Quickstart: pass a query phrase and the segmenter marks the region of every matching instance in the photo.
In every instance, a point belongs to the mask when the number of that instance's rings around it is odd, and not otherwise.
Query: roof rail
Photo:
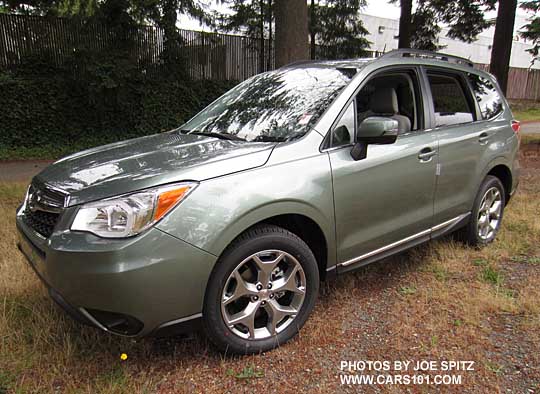
[[[433,52],[424,50],[410,49],[396,49],[382,55],[380,58],[412,57],[419,58],[438,60],[460,64],[466,65],[474,68],[474,63],[468,59],[452,55],[437,52]]]

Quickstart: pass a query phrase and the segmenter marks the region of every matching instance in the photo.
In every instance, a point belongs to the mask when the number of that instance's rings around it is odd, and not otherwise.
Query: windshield
[[[251,78],[240,84],[222,96],[181,127],[183,133],[217,133],[232,136],[248,141],[285,141],[301,137],[320,116],[337,95],[350,81],[354,73],[349,69],[311,67],[280,70],[264,73]]]

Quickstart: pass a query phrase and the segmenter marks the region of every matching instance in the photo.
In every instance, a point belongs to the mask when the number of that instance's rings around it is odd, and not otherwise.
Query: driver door
[[[416,72],[410,72],[411,77],[417,78],[411,87],[416,107],[417,120],[413,119],[411,131],[399,135],[395,143],[386,145],[368,144],[367,155],[364,159],[356,161],[351,157],[351,150],[359,119],[363,114],[357,113],[356,100],[352,100],[330,132],[332,142],[328,153],[331,164],[333,180],[338,264],[341,271],[358,267],[399,249],[429,239],[432,225],[438,153],[438,140],[435,132],[423,130],[424,114]],[[344,143],[345,135],[343,125],[350,131],[351,140]],[[357,95],[362,95],[366,90],[362,89]],[[339,135],[334,135],[337,130]]]

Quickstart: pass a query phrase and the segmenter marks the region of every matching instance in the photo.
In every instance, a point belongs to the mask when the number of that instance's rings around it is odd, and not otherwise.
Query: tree
[[[508,76],[511,52],[512,48],[514,29],[515,18],[517,5],[517,0],[500,0],[499,3],[491,56],[490,67],[490,72],[495,75],[503,92],[506,93],[507,89]]]
[[[174,48],[179,44],[180,38],[176,26],[178,14],[188,15],[202,22],[209,23],[209,17],[204,8],[204,4],[199,0],[0,0],[0,10],[16,13],[72,17],[102,19],[106,22],[111,20],[111,15],[122,15],[137,23],[150,22],[164,29],[164,43],[165,53],[174,52]],[[110,16],[108,11],[113,12]]]
[[[399,35],[398,48],[411,48],[412,24],[412,0],[400,0],[401,14],[400,12]]]
[[[533,57],[531,65],[539,58],[540,54],[540,0],[535,0],[531,1],[526,1],[520,4],[520,7],[525,10],[534,14],[528,20],[528,24],[524,25],[523,28],[525,30],[519,31],[522,38],[532,41],[533,47],[527,50]]]
[[[271,68],[272,42],[274,19],[274,5],[272,0],[230,0],[225,3],[230,4],[230,14],[217,14],[215,17],[216,20],[215,25],[219,30],[239,32],[259,41],[255,49],[259,51],[259,73]]]
[[[437,44],[438,38],[441,31],[441,27],[437,22],[437,16],[433,10],[424,6],[419,7],[413,15],[410,24],[410,30],[414,32],[408,39],[410,42],[410,47],[417,49],[432,51],[437,51],[443,47]]]
[[[401,10],[398,48],[412,48],[434,50],[438,50],[437,38],[441,30],[439,26],[442,22],[449,26],[449,37],[468,42],[474,41],[479,33],[490,26],[490,22],[484,18],[485,12],[493,8],[496,0],[418,0],[415,13],[412,10],[412,0],[400,0]],[[392,0],[394,4],[397,0]]]
[[[279,67],[292,62],[309,59],[308,34],[308,9],[306,0],[275,0],[275,19],[276,23],[275,34],[275,46],[276,66]]]
[[[310,54],[312,59],[319,57],[327,59],[340,59],[358,57],[364,55],[366,49],[370,43],[365,37],[368,33],[358,15],[360,11],[366,4],[365,0],[326,0],[322,5],[312,0],[310,7]]]
[[[20,14],[47,16],[70,16],[75,15],[85,17],[89,17],[95,14],[95,13],[99,7],[98,0],[0,0],[0,8],[1,12]]]

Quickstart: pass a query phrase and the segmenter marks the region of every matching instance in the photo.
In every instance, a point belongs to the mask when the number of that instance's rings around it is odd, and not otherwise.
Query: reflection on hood
[[[260,143],[222,140],[208,137],[169,132],[135,139],[87,150],[64,158],[43,170],[37,177],[46,184],[69,193],[72,205],[83,200],[102,198],[137,190],[161,184],[186,180],[194,180],[198,181],[265,164],[274,143]],[[82,195],[92,195],[87,198]]]

